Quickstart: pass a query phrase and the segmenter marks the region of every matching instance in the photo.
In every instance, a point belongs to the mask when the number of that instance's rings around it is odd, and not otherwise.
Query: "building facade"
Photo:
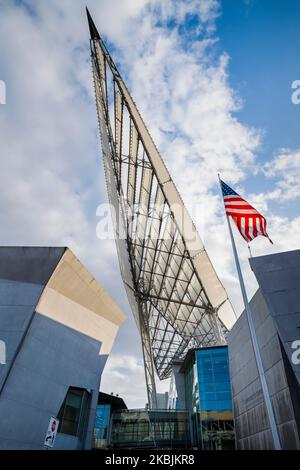
[[[110,446],[115,449],[129,448],[144,449],[170,449],[174,448],[187,449],[191,448],[191,436],[190,417],[188,411],[180,410],[121,410],[112,412],[111,421]]]
[[[235,440],[233,416],[233,409],[227,346],[193,349],[189,351],[184,361],[180,363],[174,361],[170,392],[170,406],[175,405],[176,409],[186,409],[189,413],[191,418],[192,436],[193,445],[204,450],[235,449]]]
[[[54,449],[74,449],[91,448],[101,375],[118,329],[126,317],[108,294],[68,248],[9,247],[0,247],[0,338],[6,346],[6,354],[5,363],[0,365],[0,449],[42,449],[50,418],[55,416],[60,421]]]
[[[112,413],[116,411],[128,409],[126,405],[122,398],[117,395],[100,392],[98,398],[98,402],[96,411],[96,415],[94,431],[93,446],[92,444],[93,449],[104,449],[110,446],[110,440],[111,430],[110,426]]]
[[[146,405],[145,409],[128,409],[122,398],[116,395],[111,394],[99,393],[94,432],[93,449],[168,449],[177,448],[187,449],[191,447],[192,440],[190,416],[189,412],[185,410],[176,410],[168,409],[150,410]],[[167,394],[161,394],[165,398],[162,404],[165,406],[167,399]]]
[[[259,288],[251,301],[252,310],[265,373],[269,389],[282,448],[287,449],[300,449],[300,419],[300,327],[300,250],[254,258],[250,258],[250,264],[259,284]],[[229,355],[234,408],[235,428],[238,449],[273,449],[273,442],[265,406],[245,311],[243,312],[228,336]]]

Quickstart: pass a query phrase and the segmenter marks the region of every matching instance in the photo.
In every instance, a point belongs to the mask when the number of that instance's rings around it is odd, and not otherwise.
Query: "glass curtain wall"
[[[234,449],[235,443],[232,401],[227,347],[201,349],[196,351],[196,364],[199,387],[199,414],[197,420],[201,427],[201,449]]]
[[[191,442],[190,438],[189,413],[185,411],[175,411],[171,410],[167,411],[153,410],[125,410],[123,411],[116,411],[112,413],[112,417],[111,444],[113,448],[189,448]]]
[[[95,423],[93,439],[93,448],[106,448],[108,443],[109,423],[110,422],[111,406],[110,404],[99,404],[97,406]]]

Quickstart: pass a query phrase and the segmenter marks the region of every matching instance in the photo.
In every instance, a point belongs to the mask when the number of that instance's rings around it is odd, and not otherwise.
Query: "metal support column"
[[[145,374],[147,392],[149,408],[152,409],[157,409],[157,402],[156,389],[154,368],[150,337],[149,332],[149,327],[147,324],[147,306],[146,302],[143,302],[139,314],[140,328],[143,354]],[[146,310],[144,312],[141,310]]]

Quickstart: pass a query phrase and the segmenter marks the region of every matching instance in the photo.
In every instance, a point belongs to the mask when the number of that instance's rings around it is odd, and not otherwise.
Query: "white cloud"
[[[267,199],[276,199],[282,203],[291,200],[295,199],[300,197],[300,149],[293,150],[289,149],[281,149],[275,158],[265,164],[263,171],[268,178],[277,180],[275,184],[275,189],[267,194]]]
[[[147,402],[145,386],[144,368],[141,359],[137,359],[136,356],[126,354],[122,355],[117,354],[109,356],[106,367],[101,380],[101,390],[105,393],[112,393],[117,394],[124,399],[128,408],[143,408]]]
[[[255,153],[259,147],[261,139],[261,131],[242,124],[234,117],[234,113],[241,108],[241,101],[230,87],[228,81],[228,57],[225,53],[218,58],[213,57],[212,49],[215,38],[211,37],[208,43],[206,39],[198,42],[199,46],[196,51],[192,48],[187,50],[183,47],[182,40],[176,29],[171,32],[154,26],[147,42],[147,47],[141,51],[132,52],[128,59],[130,66],[128,77],[134,97],[167,164],[175,181],[182,193],[184,200],[189,203],[195,202],[200,194],[206,194],[216,183],[218,170],[228,182],[236,182],[245,177],[247,171],[255,168]],[[142,22],[136,33],[140,38],[140,30],[144,30]]]
[[[121,354],[116,353],[109,356],[101,381],[101,390],[105,393],[112,393],[117,394],[124,399],[128,408],[143,408],[148,401],[145,386],[145,376],[143,363],[140,356],[138,359],[136,356],[128,354]],[[169,379],[161,382],[157,381],[157,392],[164,392],[169,390]]]

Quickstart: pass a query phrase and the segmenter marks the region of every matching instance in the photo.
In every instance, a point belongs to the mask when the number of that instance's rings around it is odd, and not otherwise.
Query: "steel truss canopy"
[[[156,408],[155,371],[161,380],[170,376],[172,360],[183,358],[189,348],[225,344],[226,335],[236,318],[226,292],[216,273],[203,244],[166,167],[132,98],[101,38],[90,15],[87,10],[91,39],[91,54],[95,93],[108,195],[112,210],[112,215],[121,273],[132,311],[141,335],[143,350],[149,406]]]

